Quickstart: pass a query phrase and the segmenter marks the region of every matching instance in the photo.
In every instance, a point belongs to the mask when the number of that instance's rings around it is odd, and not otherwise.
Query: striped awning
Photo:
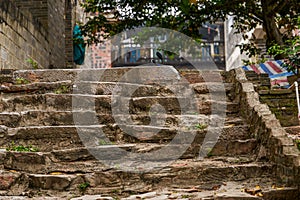
[[[254,71],[258,74],[263,73],[267,73],[269,76],[271,80],[271,85],[278,85],[282,87],[289,87],[289,82],[288,84],[287,77],[295,74],[291,73],[293,72],[288,72],[283,66],[282,68],[283,63],[281,60],[278,60],[274,61],[270,61],[263,63],[259,64],[255,64],[246,66],[243,66],[242,68],[247,71]]]

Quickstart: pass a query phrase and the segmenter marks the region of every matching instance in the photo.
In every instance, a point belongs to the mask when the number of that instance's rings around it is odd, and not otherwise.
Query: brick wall
[[[49,61],[48,57],[49,47],[47,39],[47,32],[45,28],[28,12],[22,12],[10,1],[0,1],[0,68],[15,68],[22,69],[31,68],[30,64],[25,61],[30,58],[36,62],[42,67],[46,67],[49,65]]]
[[[67,67],[70,67],[72,65],[73,61],[73,42],[72,37],[73,39],[73,34],[72,34],[75,21],[73,19],[75,16],[73,11],[76,11],[73,9],[75,1],[74,3],[70,0],[66,0],[65,3],[65,42],[66,40],[65,47],[65,60]]]
[[[72,29],[74,24],[74,20],[72,14],[75,2],[74,0],[27,0],[14,0],[10,1],[1,1],[0,14],[0,19],[2,19],[0,26],[0,68],[13,68],[22,69],[31,68],[30,64],[26,63],[26,59],[30,58],[37,62],[41,68],[63,68],[73,66]]]
[[[50,59],[50,67],[53,68],[64,68],[66,63],[65,58],[65,49],[66,45],[65,38],[65,20],[64,22],[65,14],[65,5],[64,1],[60,0],[49,0],[48,2],[49,26],[49,35]]]

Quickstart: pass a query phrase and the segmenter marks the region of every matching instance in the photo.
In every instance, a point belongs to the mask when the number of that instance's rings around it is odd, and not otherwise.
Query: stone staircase
[[[171,67],[165,66],[153,67],[104,69],[98,70],[51,70],[17,71],[13,73],[14,83],[2,84],[0,104],[0,144],[1,148],[0,199],[25,199],[30,198],[41,199],[209,199],[295,199],[299,195],[298,188],[285,186],[277,180],[274,163],[268,161],[259,155],[260,142],[251,132],[250,127],[240,115],[240,103],[236,97],[231,74],[219,71],[179,70],[179,73]]]

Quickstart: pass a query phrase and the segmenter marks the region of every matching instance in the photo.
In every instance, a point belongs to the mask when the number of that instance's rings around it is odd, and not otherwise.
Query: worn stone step
[[[214,82],[206,82],[190,84],[191,83],[181,83],[173,85],[150,85],[138,84],[126,83],[104,82],[94,82],[82,81],[73,86],[76,88],[76,93],[88,94],[107,95],[117,94],[123,96],[141,97],[146,96],[170,96],[171,93],[175,96],[179,94],[185,95],[200,94],[204,94],[211,93],[216,94],[220,93],[225,95],[231,91],[233,86],[232,83]]]
[[[233,83],[214,82],[213,82],[202,82],[198,83],[191,84],[192,88],[193,87],[196,94],[217,93],[223,93],[225,92],[226,94],[230,92],[233,88]]]
[[[172,114],[194,113],[198,111],[201,114],[208,114],[221,112],[234,113],[239,112],[239,103],[209,100],[207,96],[200,98],[191,99],[187,97],[147,97],[125,98],[116,96],[104,95],[84,95],[62,94],[35,94],[33,95],[24,95],[12,97],[2,98],[0,102],[0,111],[13,112],[19,112],[29,110],[59,110],[63,111],[78,110],[95,110],[101,113],[112,113],[114,107],[115,112],[128,113],[128,109],[131,114],[138,113],[148,112],[152,109]]]
[[[55,93],[56,92],[57,93],[62,92],[67,93],[71,91],[73,86],[71,81],[58,81],[54,82],[46,82],[48,83],[42,82],[37,82],[22,84],[16,84],[8,85],[0,87],[0,93],[43,93],[51,91]],[[64,89],[64,91],[61,90]]]
[[[40,184],[47,182],[47,179],[59,177],[59,180],[63,176],[72,183],[72,179],[79,178],[84,178],[90,183],[92,187],[124,187],[125,185],[126,190],[130,190],[134,191],[132,187],[137,187],[137,185],[146,186],[150,183],[152,187],[156,188],[160,186],[167,187],[167,186],[174,187],[186,187],[191,185],[198,185],[204,189],[212,184],[221,184],[225,181],[233,181],[244,180],[248,178],[261,177],[267,177],[271,175],[273,167],[269,165],[256,163],[240,164],[225,163],[220,161],[207,161],[205,164],[201,162],[192,160],[186,160],[182,161],[177,161],[166,167],[158,171],[142,173],[132,173],[119,170],[109,169],[104,170],[100,168],[93,169],[90,173],[81,174],[77,173],[68,175],[50,175],[52,174],[44,175],[30,175],[30,178],[34,179],[34,184],[31,186],[36,188],[51,189],[51,186],[47,187]],[[207,183],[207,185],[203,185],[203,183]],[[188,165],[187,162],[191,162]]]
[[[286,187],[277,187],[272,184],[274,183],[271,179],[263,180],[256,179],[246,180],[248,181],[225,182],[221,185],[217,186],[210,190],[202,190],[195,188],[175,188],[169,189],[167,188],[155,191],[139,194],[130,195],[130,197],[120,198],[124,200],[145,199],[159,199],[163,200],[172,199],[179,199],[202,200],[263,200],[286,199],[293,199],[298,197],[299,192],[296,188]],[[82,195],[82,200],[86,199]],[[255,187],[259,186],[259,188]]]
[[[162,82],[178,80],[179,76],[184,77],[187,81],[191,83],[204,82],[212,82],[210,81],[221,82],[227,77],[226,72],[222,71],[212,70],[183,70],[181,69],[177,70],[171,66],[138,66],[133,67],[120,68],[102,69],[54,69],[32,70],[19,70],[14,72],[14,77],[20,77],[25,78],[33,82],[50,82],[70,80],[73,81],[78,80],[78,76],[82,80],[89,81],[112,82],[125,82],[129,80],[133,83],[139,83],[143,82],[154,83],[159,81]]]
[[[251,138],[249,131],[248,126],[225,126],[221,128],[217,127],[188,127],[174,128],[150,126],[126,125],[95,125],[93,126],[38,126],[3,129],[1,133],[2,140],[1,141],[0,146],[5,147],[9,145],[12,141],[17,142],[21,145],[32,145],[37,147],[42,151],[49,151],[53,149],[71,148],[79,146],[82,146],[82,140],[86,145],[88,144],[93,146],[101,145],[101,141],[121,143],[167,143],[171,141],[188,144],[194,141],[195,142],[201,144],[207,135],[207,130],[212,141],[218,141],[218,134],[220,134],[219,139],[221,141],[246,140]]]
[[[13,112],[20,112],[28,110],[55,110],[68,111],[72,110],[72,97],[77,98],[82,102],[83,106],[87,104],[88,105],[95,102],[95,103],[99,110],[103,109],[103,111],[110,110],[111,96],[104,95],[98,96],[88,95],[84,96],[69,94],[59,94],[50,93],[46,94],[21,95],[9,97],[2,97],[0,104],[0,108],[4,111]],[[80,105],[75,108],[79,109]]]
[[[299,195],[299,191],[295,188],[287,187],[282,188],[278,187],[278,188],[270,186],[272,184],[272,180],[270,180],[270,183],[264,183],[267,181],[262,181],[265,185],[261,186],[260,190],[255,189],[256,185],[261,185],[261,180],[254,180],[247,181],[231,182],[225,182],[220,186],[216,186],[215,189],[207,190],[202,190],[195,188],[163,188],[158,190],[140,193],[141,194],[126,194],[126,192],[122,193],[122,191],[116,190],[112,190],[110,194],[103,194],[104,192],[99,190],[98,194],[93,195],[91,194],[75,194],[71,192],[60,192],[52,195],[49,191],[44,193],[51,197],[44,197],[34,196],[34,200],[58,200],[62,199],[79,200],[113,200],[117,199],[124,200],[134,200],[138,199],[151,200],[167,200],[171,199],[178,200],[186,199],[193,200],[263,200],[286,199],[297,199]],[[32,197],[20,196],[0,196],[6,200],[27,200],[32,199]],[[97,189],[89,188],[88,192],[89,191],[93,191],[90,193],[96,193]],[[257,194],[251,194],[252,191],[258,191]]]
[[[149,84],[151,85],[133,83],[129,83],[119,82],[120,83],[112,82],[100,82],[83,81],[74,83],[74,93],[81,94],[109,95],[116,95],[128,97],[132,97],[155,96],[175,96],[179,94],[185,95],[189,95],[197,92],[190,83],[182,83],[169,85],[163,84],[159,85],[157,82],[157,85]]]
[[[174,82],[178,82],[179,74],[176,69],[171,66],[144,66],[140,67],[113,68],[107,69],[54,69],[32,70],[20,70],[14,72],[14,77],[21,77],[31,81],[32,82],[50,82],[72,80],[70,81],[82,80],[89,81],[112,82],[123,82],[140,83],[147,82],[145,83],[167,82],[169,81]]]
[[[210,70],[180,70],[180,69],[178,70],[182,77],[184,77],[187,81],[191,83],[208,82],[224,82],[226,79],[226,74],[224,71]]]
[[[125,124],[132,123],[138,125],[146,125],[155,124],[168,127],[175,126],[180,126],[181,123],[195,125],[200,124],[204,125],[209,124],[215,124],[219,121],[221,121],[222,117],[217,115],[205,115],[201,114],[181,115],[173,115],[154,113],[135,115],[137,114],[128,115],[124,115],[104,114],[96,113],[92,111],[53,111],[35,110],[30,111],[18,112],[6,112],[0,113],[0,124],[11,128],[27,126],[51,126],[70,125],[74,125],[74,117],[77,116],[81,118],[88,119],[81,122],[76,122],[76,124],[85,125],[110,124]],[[236,125],[241,125],[245,123],[244,120],[239,117],[235,116],[226,116],[223,120],[225,124]]]
[[[144,159],[152,161],[164,161],[167,159],[186,159],[199,158],[200,149],[202,145],[197,143],[187,144],[167,144],[169,145],[161,144],[146,143],[138,144],[125,144],[103,143],[101,145],[94,147],[87,146],[85,147],[80,147],[69,149],[54,150],[47,152],[20,152],[7,150],[3,150],[1,153],[2,164],[6,169],[15,170],[21,170],[33,173],[35,172],[44,173],[46,169],[53,168],[54,163],[68,162],[72,166],[72,162],[85,161],[90,161],[98,159],[105,160],[109,162],[113,162],[128,157],[127,160],[139,160],[141,156],[145,156]],[[246,156],[250,158],[255,156],[254,152],[257,147],[256,140],[252,139],[246,140],[237,140],[217,142],[215,146],[210,149],[205,157],[211,157],[223,156],[227,157],[234,156],[237,158],[235,162],[240,161],[239,157]]]
[[[26,84],[18,85],[13,85],[0,87],[0,92],[4,93],[3,98],[8,98],[12,99],[15,95],[17,99],[20,94],[42,94],[46,93],[65,94],[72,94],[70,93],[81,95],[83,94],[88,96],[99,95],[108,95],[112,97],[120,96],[125,97],[148,97],[153,98],[154,96],[167,97],[177,97],[181,98],[184,97],[193,98],[197,98],[202,100],[227,101],[229,100],[226,95],[232,86],[232,85],[228,83],[225,85],[222,83],[200,83],[189,85],[190,84],[180,85],[161,86],[145,85],[133,84],[129,83],[99,82],[85,82],[74,84],[70,81],[58,81],[56,82],[38,82]],[[204,94],[210,94],[208,95],[202,95]],[[74,87],[76,89],[73,91]]]
[[[13,72],[16,70],[10,69],[1,69],[0,72],[0,90],[3,86],[4,87],[14,82],[13,76]]]
[[[291,127],[286,127],[284,128],[291,138],[300,140],[300,126],[289,126]]]
[[[21,171],[13,171],[8,174],[0,174],[11,177],[11,184],[7,184],[5,189],[10,190],[11,186],[20,176],[24,176],[24,184],[28,184],[29,189],[46,190],[69,191],[78,189],[78,185],[87,182],[90,184],[88,193],[96,192],[98,187],[104,189],[102,194],[113,189],[117,189],[123,191],[128,191],[143,192],[164,187],[175,188],[181,188],[196,187],[199,189],[212,189],[213,186],[220,185],[227,181],[242,181],[253,178],[267,178],[273,175],[273,166],[265,163],[236,163],[219,160],[209,159],[205,159],[205,161],[193,160],[178,160],[169,164],[163,168],[158,168],[154,171],[148,171],[130,172],[122,170],[122,166],[116,169],[104,165],[99,162],[84,162],[71,164],[67,163],[54,164],[53,168],[49,169],[46,173],[25,173]]]
[[[6,85],[10,84],[8,83],[13,83],[14,81],[13,76],[10,74],[0,74],[0,84],[4,84],[2,85],[0,85],[0,91],[1,89],[1,88],[6,87]]]

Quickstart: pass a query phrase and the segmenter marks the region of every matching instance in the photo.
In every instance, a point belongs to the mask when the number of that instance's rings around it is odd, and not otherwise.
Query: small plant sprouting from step
[[[65,85],[62,85],[53,92],[56,94],[64,94],[69,92],[70,91],[70,87]]]
[[[213,156],[212,152],[212,148],[208,148],[207,151],[207,157],[209,158]]]
[[[184,194],[180,197],[184,199],[189,199],[193,197],[192,195],[191,195]]]
[[[113,142],[102,139],[98,141],[98,144],[101,145],[113,145],[114,143]]]
[[[15,84],[20,85],[25,84],[29,84],[30,82],[30,81],[24,78],[16,78],[15,80]]]
[[[79,189],[81,193],[85,193],[85,191],[86,191],[89,186],[90,188],[90,183],[89,182],[85,182],[83,183],[82,183],[78,185],[78,189]]]
[[[200,123],[196,125],[195,128],[199,130],[203,130],[207,128],[209,126],[206,124],[200,124]]]
[[[38,63],[31,58],[29,58],[25,61],[30,64],[33,69],[38,69],[39,67]]]
[[[13,142],[5,149],[8,151],[26,152],[38,152],[38,148],[34,147],[31,145],[26,146],[22,145],[17,145]]]

